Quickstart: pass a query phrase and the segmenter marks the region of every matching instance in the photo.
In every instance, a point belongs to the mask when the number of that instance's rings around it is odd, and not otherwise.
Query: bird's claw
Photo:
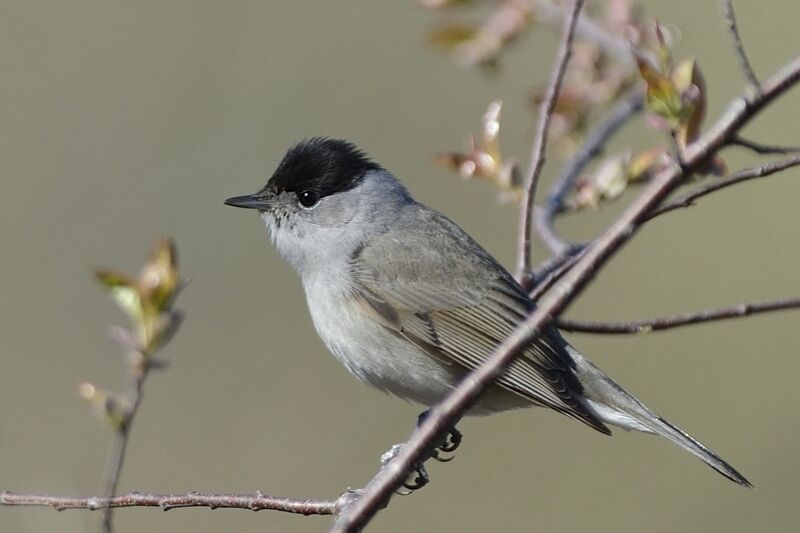
[[[445,453],[451,453],[458,449],[461,443],[463,438],[463,434],[457,429],[454,427],[449,430],[444,442],[436,449],[439,451]],[[453,459],[452,458],[446,459],[448,460]]]
[[[413,472],[402,485],[408,492],[398,491],[399,495],[408,495],[428,484],[430,478],[423,464],[419,464],[415,468]],[[382,454],[380,461],[382,466],[385,466],[397,456],[403,448],[404,444],[395,444],[388,450]]]
[[[427,485],[430,479],[426,469],[423,464],[418,464],[415,470],[407,479],[402,486],[410,492],[400,494],[407,495]]]
[[[440,462],[449,462],[455,457],[450,455],[458,449],[462,441],[463,437],[462,433],[453,426],[446,434],[441,443],[432,451],[428,457]],[[398,494],[407,495],[412,493],[428,484],[430,479],[424,464],[424,460],[415,466],[413,471],[404,482],[402,486],[406,491],[398,491]],[[381,455],[380,461],[382,466],[386,466],[391,461],[396,458],[403,448],[405,444],[395,444],[388,450]],[[418,421],[418,425],[422,423],[428,414],[428,410],[419,415]]]
[[[432,452],[431,457],[433,459],[438,462],[442,463],[446,463],[452,461],[455,457],[454,455],[450,456],[445,456],[437,449]]]
[[[442,442],[435,448],[430,457],[440,462],[450,462],[454,458],[453,456],[447,457],[440,454],[450,454],[456,451],[462,442],[463,436],[461,432],[453,426],[448,431]],[[417,425],[421,425],[428,416],[430,411],[426,410],[419,415]]]

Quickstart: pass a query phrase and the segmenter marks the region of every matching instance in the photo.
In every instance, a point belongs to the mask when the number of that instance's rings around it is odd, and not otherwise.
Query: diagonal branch
[[[751,179],[765,177],[792,167],[800,165],[800,155],[768,163],[740,171],[724,179],[715,181],[688,193],[660,206],[646,215],[643,222],[673,210],[689,207],[698,199],[711,193]]]
[[[602,334],[628,334],[647,333],[707,322],[743,317],[755,314],[783,310],[800,308],[800,298],[788,298],[779,300],[756,303],[743,303],[731,307],[709,310],[657,318],[648,320],[614,323],[562,319],[558,319],[558,327],[566,331]]]
[[[524,184],[524,198],[520,213],[518,233],[519,237],[517,257],[517,279],[524,283],[531,269],[531,251],[533,210],[538,182],[545,160],[545,151],[548,139],[549,126],[556,103],[568,62],[572,52],[572,46],[577,22],[584,0],[574,0],[570,12],[564,19],[561,40],[544,99],[539,108],[536,132],[532,148],[528,172]]]
[[[658,173],[643,191],[602,236],[591,245],[575,266],[566,273],[556,285],[543,296],[537,308],[495,351],[487,360],[472,372],[441,402],[429,410],[429,416],[418,426],[397,456],[372,479],[357,502],[349,510],[340,515],[331,531],[337,533],[360,531],[389,500],[394,491],[398,489],[412,470],[425,458],[429,451],[477,400],[519,353],[559,315],[594,277],[600,269],[635,233],[642,218],[683,181],[684,177],[706,162],[735,134],[767,105],[800,80],[800,57],[797,57],[765,83],[761,94],[749,93],[732,103],[726,112],[709,131],[685,150],[683,166],[671,165]]]
[[[723,14],[731,36],[735,50],[741,69],[748,81],[755,91],[761,93],[761,86],[745,52],[744,46],[739,33],[734,10],[732,0],[723,0]]]
[[[440,403],[430,409],[428,416],[411,436],[401,451],[367,486],[363,495],[350,511],[340,516],[331,531],[337,533],[360,531],[388,501],[393,492],[399,488],[410,471],[425,458],[428,452],[478,399],[483,391],[493,383],[520,352],[558,316],[589,282],[601,267],[635,232],[637,220],[680,183],[683,173],[679,167],[673,165],[658,174],[644,192],[611,227],[608,231],[590,246],[579,261],[539,302],[539,306],[498,348],[487,360],[472,372]],[[697,165],[697,158],[688,160],[687,165]]]
[[[101,510],[123,507],[157,507],[165,511],[177,508],[196,507],[245,509],[254,511],[273,510],[306,515],[333,515],[349,505],[349,501],[355,494],[348,491],[342,494],[338,500],[331,501],[304,499],[291,499],[266,495],[260,492],[251,495],[241,494],[215,494],[196,492],[174,495],[145,494],[134,492],[109,498],[105,497],[69,497],[13,493],[5,491],[0,494],[0,503],[5,505],[48,506],[57,510],[76,509]]]

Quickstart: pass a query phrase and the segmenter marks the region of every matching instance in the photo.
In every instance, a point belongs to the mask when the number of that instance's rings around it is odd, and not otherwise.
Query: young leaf
[[[706,105],[706,87],[704,77],[694,58],[689,58],[682,61],[676,66],[671,75],[674,86],[681,96],[682,104],[682,115],[676,130],[676,138],[681,148],[685,148],[699,136],[701,127],[705,117]]]

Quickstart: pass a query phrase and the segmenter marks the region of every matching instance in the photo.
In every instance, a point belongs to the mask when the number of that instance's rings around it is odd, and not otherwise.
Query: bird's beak
[[[238,196],[227,199],[224,203],[228,205],[241,208],[265,210],[269,210],[269,203],[267,199],[258,194],[252,194],[250,195]]]

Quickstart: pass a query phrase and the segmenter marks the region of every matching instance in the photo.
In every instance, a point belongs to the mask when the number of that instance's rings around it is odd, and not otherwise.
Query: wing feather
[[[425,209],[419,215],[427,219],[404,227],[402,232],[390,230],[374,239],[351,258],[356,293],[378,315],[385,326],[440,360],[460,365],[469,370],[478,366],[504,341],[535,307],[524,291],[502,267],[457,226],[438,213]],[[515,360],[498,380],[500,386],[521,396],[536,404],[546,406],[579,419],[602,432],[611,433],[581,401],[582,388],[573,372],[574,362],[564,347],[565,342],[554,328],[542,335]],[[447,264],[444,258],[459,257],[459,264]],[[389,263],[385,257],[403,257],[404,261]]]

